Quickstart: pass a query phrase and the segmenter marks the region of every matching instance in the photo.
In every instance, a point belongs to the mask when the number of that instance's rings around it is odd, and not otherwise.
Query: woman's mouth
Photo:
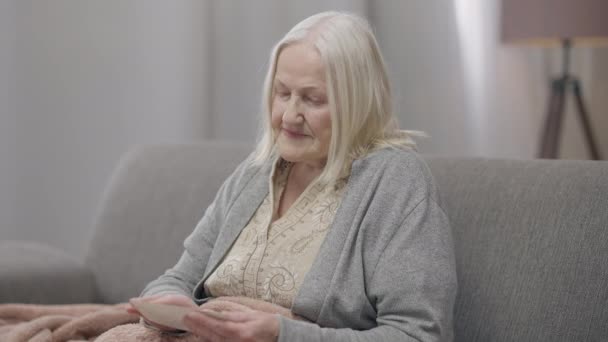
[[[298,139],[306,137],[307,135],[301,132],[296,131],[287,129],[286,128],[282,128],[283,133],[289,138]]]

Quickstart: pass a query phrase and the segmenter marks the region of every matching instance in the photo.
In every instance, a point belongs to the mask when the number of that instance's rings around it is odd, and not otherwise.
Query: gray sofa
[[[459,288],[455,312],[456,341],[608,341],[608,162],[523,160],[500,160],[427,157],[428,162],[440,188],[444,208],[451,220],[456,246]],[[103,197],[86,259],[81,261],[53,248],[32,242],[4,241],[0,243],[0,302],[61,303],[90,302],[116,303],[137,295],[144,285],[173,264],[180,254],[182,242],[202,215],[223,180],[252,147],[227,143],[202,143],[186,145],[145,146],[132,150],[124,157],[114,173]]]

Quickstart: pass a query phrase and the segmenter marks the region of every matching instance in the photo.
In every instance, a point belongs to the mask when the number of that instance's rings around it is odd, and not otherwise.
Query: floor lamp
[[[583,129],[583,135],[592,159],[598,160],[603,159],[594,136],[588,112],[586,108],[580,82],[578,78],[570,73],[570,55],[573,45],[608,45],[608,0],[502,0],[502,40],[507,43],[549,47],[561,46],[562,52],[562,68],[561,75],[552,80],[550,84],[550,93],[545,120],[537,157],[554,159],[558,157],[560,137],[565,105],[568,94],[573,93],[577,113]]]

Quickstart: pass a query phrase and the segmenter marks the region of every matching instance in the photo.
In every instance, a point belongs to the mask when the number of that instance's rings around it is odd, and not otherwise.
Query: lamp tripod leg
[[[581,120],[582,126],[584,131],[586,142],[593,160],[600,160],[601,156],[597,145],[594,138],[588,114],[585,107],[582,96],[582,92],[580,82],[576,79],[572,81],[572,82],[575,99],[578,113]]]
[[[565,78],[552,80],[551,87],[551,92],[543,132],[540,149],[538,156],[542,158],[554,159],[557,158],[560,133],[565,101]]]

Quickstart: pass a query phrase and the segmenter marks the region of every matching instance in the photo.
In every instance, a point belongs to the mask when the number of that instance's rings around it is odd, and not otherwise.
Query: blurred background
[[[561,71],[561,50],[503,44],[500,38],[501,0],[255,0],[0,0],[0,239],[26,239],[43,241],[79,256],[84,253],[103,188],[120,157],[133,145],[168,142],[187,142],[214,139],[255,142],[261,87],[271,47],[288,29],[307,16],[323,10],[347,10],[367,17],[373,26],[389,68],[399,120],[403,129],[423,130],[432,137],[420,141],[419,150],[426,154],[512,158],[534,158],[543,127],[550,79]],[[571,71],[581,79],[590,119],[601,151],[608,152],[608,49],[583,47],[572,50]],[[589,159],[580,125],[568,100],[560,140],[560,158]]]

